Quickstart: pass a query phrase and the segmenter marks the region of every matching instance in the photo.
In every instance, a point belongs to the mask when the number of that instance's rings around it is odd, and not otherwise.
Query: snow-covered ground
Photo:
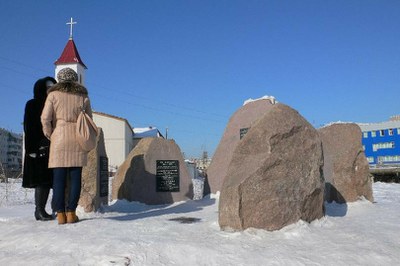
[[[95,213],[78,213],[82,221],[76,224],[58,225],[56,221],[42,222],[33,219],[33,190],[22,189],[20,181],[14,183],[0,184],[0,265],[336,265],[400,265],[400,184],[373,183],[375,203],[371,203],[365,200],[347,204],[326,204],[326,216],[309,224],[301,221],[274,232],[256,229],[249,229],[242,232],[227,232],[219,230],[218,221],[218,195],[213,195],[198,201],[181,202],[171,205],[149,206],[135,202],[117,201]],[[192,222],[183,223],[179,220]]]

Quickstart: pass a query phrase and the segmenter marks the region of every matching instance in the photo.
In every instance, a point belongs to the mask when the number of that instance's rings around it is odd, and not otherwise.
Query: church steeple
[[[85,76],[85,71],[87,68],[81,59],[73,39],[73,25],[77,23],[73,21],[71,16],[71,21],[65,24],[70,25],[70,34],[69,39],[61,55],[55,62],[56,67],[55,72],[55,77],[57,77],[58,72],[62,69],[67,67],[71,68],[77,72],[79,79],[79,83],[84,84]]]
[[[70,38],[67,43],[61,55],[57,61],[56,60],[55,65],[64,64],[81,64],[86,70],[87,68],[81,59],[77,49],[74,41]]]

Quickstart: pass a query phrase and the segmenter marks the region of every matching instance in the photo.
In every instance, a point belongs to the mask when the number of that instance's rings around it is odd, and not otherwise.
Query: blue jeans
[[[66,168],[53,168],[53,204],[55,211],[60,212],[71,211],[75,211],[77,207],[80,196],[81,189],[81,185],[82,167],[70,167]],[[68,201],[66,206],[66,199],[65,201],[66,194],[67,182],[69,186]]]

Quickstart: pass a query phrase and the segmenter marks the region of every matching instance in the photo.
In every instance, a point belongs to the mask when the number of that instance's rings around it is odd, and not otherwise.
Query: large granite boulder
[[[174,140],[168,140],[161,138],[142,138],[130,153],[127,158],[119,168],[112,182],[112,199],[125,199],[129,201],[136,201],[151,205],[158,204],[168,204],[193,198],[193,188],[189,174],[180,149]]]
[[[361,138],[362,134],[361,129],[354,123],[337,123],[318,129],[323,143],[324,161],[324,168],[323,168],[326,185],[325,190],[325,200],[329,202],[334,201],[338,203],[353,202],[363,196],[369,201],[373,202],[372,183],[372,179],[369,172],[369,165],[363,150]]]
[[[101,128],[99,128],[100,132],[97,138],[97,143],[96,148],[89,152],[88,157],[88,161],[87,166],[83,167],[82,174],[82,182],[81,195],[78,204],[80,206],[84,209],[85,212],[89,212],[96,211],[102,205],[108,205],[108,167],[107,158],[104,141],[104,136],[103,132]]]
[[[221,190],[219,202],[219,225],[223,229],[243,230],[250,227],[272,230],[277,230],[285,226],[301,220],[309,222],[322,217],[324,213],[324,181],[322,171],[323,163],[322,144],[317,131],[296,111],[285,105],[279,103],[271,106],[258,121],[254,123],[243,138],[238,144],[234,152]]]
[[[212,161],[207,170],[207,176],[211,192],[214,193],[221,190],[224,179],[227,173],[228,167],[233,155],[234,150],[247,130],[255,124],[273,105],[274,101],[267,99],[261,99],[256,101],[251,102],[244,105],[232,115],[226,127],[224,134],[213,156]]]

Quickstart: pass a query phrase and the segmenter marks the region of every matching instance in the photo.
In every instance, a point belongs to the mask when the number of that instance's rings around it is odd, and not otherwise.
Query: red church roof
[[[87,68],[80,58],[78,51],[74,42],[73,39],[69,39],[60,57],[55,63],[55,65],[62,64],[79,63],[85,68]]]

